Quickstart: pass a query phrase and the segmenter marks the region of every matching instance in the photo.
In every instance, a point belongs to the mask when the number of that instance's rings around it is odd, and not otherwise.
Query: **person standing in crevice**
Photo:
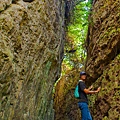
[[[83,71],[84,72],[80,72],[80,80],[78,86],[78,91],[80,95],[80,96],[79,100],[78,105],[81,111],[82,120],[92,120],[92,117],[89,110],[88,105],[88,101],[87,94],[94,94],[99,92],[100,91],[100,87],[98,87],[98,89],[93,91],[91,90],[93,87],[94,86],[89,86],[91,87],[87,89],[85,83],[85,81],[87,77],[86,73]]]

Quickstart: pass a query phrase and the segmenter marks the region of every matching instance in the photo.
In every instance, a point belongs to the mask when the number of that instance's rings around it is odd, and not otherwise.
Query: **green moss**
[[[45,76],[47,77],[49,74],[50,69],[52,62],[48,61],[47,62],[45,66]]]
[[[106,116],[101,120],[108,120],[110,119]]]

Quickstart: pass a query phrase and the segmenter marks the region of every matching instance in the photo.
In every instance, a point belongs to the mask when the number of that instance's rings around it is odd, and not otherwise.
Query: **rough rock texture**
[[[87,82],[89,86],[93,81],[96,87],[101,86],[101,91],[97,96],[93,96],[89,99],[91,99],[91,107],[92,113],[94,120],[119,120],[120,118],[120,0],[113,0],[109,1],[101,0],[95,0],[94,3],[91,18],[92,18],[92,22],[89,28],[89,35],[87,40],[88,44],[88,55],[87,59],[86,70],[89,76]]]
[[[88,78],[86,82],[88,86],[92,84],[94,85],[94,89],[95,89],[99,86],[101,86],[101,90],[99,94],[88,96],[89,100],[90,100],[89,105],[94,120],[120,120],[120,0],[94,0],[93,2],[93,6],[90,19],[90,23],[87,40],[87,50],[88,54],[86,64],[86,71],[88,75]],[[79,78],[77,74],[75,74],[79,71],[72,71],[67,74],[62,78],[60,80],[57,84],[56,86],[55,101],[55,120],[80,120],[80,111],[78,110],[77,101],[73,96],[74,89],[77,82]]]
[[[88,39],[87,38],[88,48],[88,54],[87,59],[86,70],[90,76],[90,78],[93,80],[90,82],[94,82],[103,72],[106,67],[120,52],[120,14],[120,3],[119,5],[120,0],[116,0],[115,2],[114,0],[108,1],[98,0],[95,2],[94,3],[91,18],[91,22]]]
[[[1,0],[0,3],[0,12],[5,10],[6,8],[12,4],[12,0],[4,0],[4,2]]]
[[[101,87],[101,92],[96,96],[97,95],[92,95],[90,98],[91,103],[90,106],[91,110],[94,120],[119,120],[120,118],[120,55],[119,55],[107,66],[106,70],[104,70],[103,74],[100,76],[94,84],[94,86],[98,86],[99,84]]]
[[[64,38],[64,16],[65,12],[64,8],[64,1],[60,0],[35,0],[32,2],[25,2],[21,0],[5,0],[0,2],[0,103],[0,119],[3,120],[53,120],[54,116],[52,96],[52,89],[55,81],[59,78],[60,72],[60,68],[63,54]]]

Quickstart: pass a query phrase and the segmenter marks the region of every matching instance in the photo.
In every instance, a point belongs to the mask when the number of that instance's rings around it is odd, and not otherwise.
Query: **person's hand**
[[[101,88],[102,87],[98,87],[97,92],[99,92]]]

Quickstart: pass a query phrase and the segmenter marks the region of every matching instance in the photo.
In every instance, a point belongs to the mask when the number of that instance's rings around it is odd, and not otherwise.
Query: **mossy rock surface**
[[[4,0],[0,2],[0,99],[0,119],[3,120],[53,120],[54,118],[53,102],[52,97],[52,91],[55,81],[59,78],[61,69],[61,64],[63,55],[64,33],[64,1],[59,0],[55,2],[54,0],[36,0],[32,2],[25,2],[22,0]]]
[[[120,52],[120,14],[119,10],[120,7],[119,0],[114,1],[114,0],[109,1],[97,0],[94,4],[92,9],[92,13],[91,17],[92,21],[92,24],[90,24],[90,29],[87,41],[88,45],[88,54],[87,59],[86,70],[91,80],[88,82],[94,82],[103,72],[106,67]]]
[[[98,94],[94,95],[88,96],[90,102],[89,103],[90,110],[94,119],[95,120],[119,120],[120,118],[120,114],[119,116],[120,110],[120,77],[120,5],[119,0],[94,0],[91,14],[90,19],[91,19],[89,27],[88,36],[86,41],[87,43],[87,56],[86,67],[86,71],[88,75],[86,83],[88,88],[91,84],[93,84],[95,89],[100,86],[101,86],[101,90]],[[56,116],[55,119],[58,120],[80,120],[80,112],[75,99],[73,95],[76,82],[79,78],[74,77],[77,76],[76,72],[72,71],[60,79],[56,86],[55,101]],[[71,75],[73,76],[71,80]],[[71,82],[72,79],[72,84]]]
[[[91,84],[94,84],[96,88],[101,85],[101,90],[99,94],[98,95],[94,95],[90,97],[90,106],[92,114],[94,120],[118,120],[120,117],[119,113],[120,109],[119,110],[120,104],[119,105],[120,97],[120,69],[120,20],[120,7],[119,0],[113,1],[115,0],[108,1],[100,0],[96,0],[93,5],[91,19],[92,17],[92,23],[90,26],[90,32],[87,42],[88,40],[88,53],[86,65],[86,69],[88,76],[89,74],[87,82],[88,86]]]

